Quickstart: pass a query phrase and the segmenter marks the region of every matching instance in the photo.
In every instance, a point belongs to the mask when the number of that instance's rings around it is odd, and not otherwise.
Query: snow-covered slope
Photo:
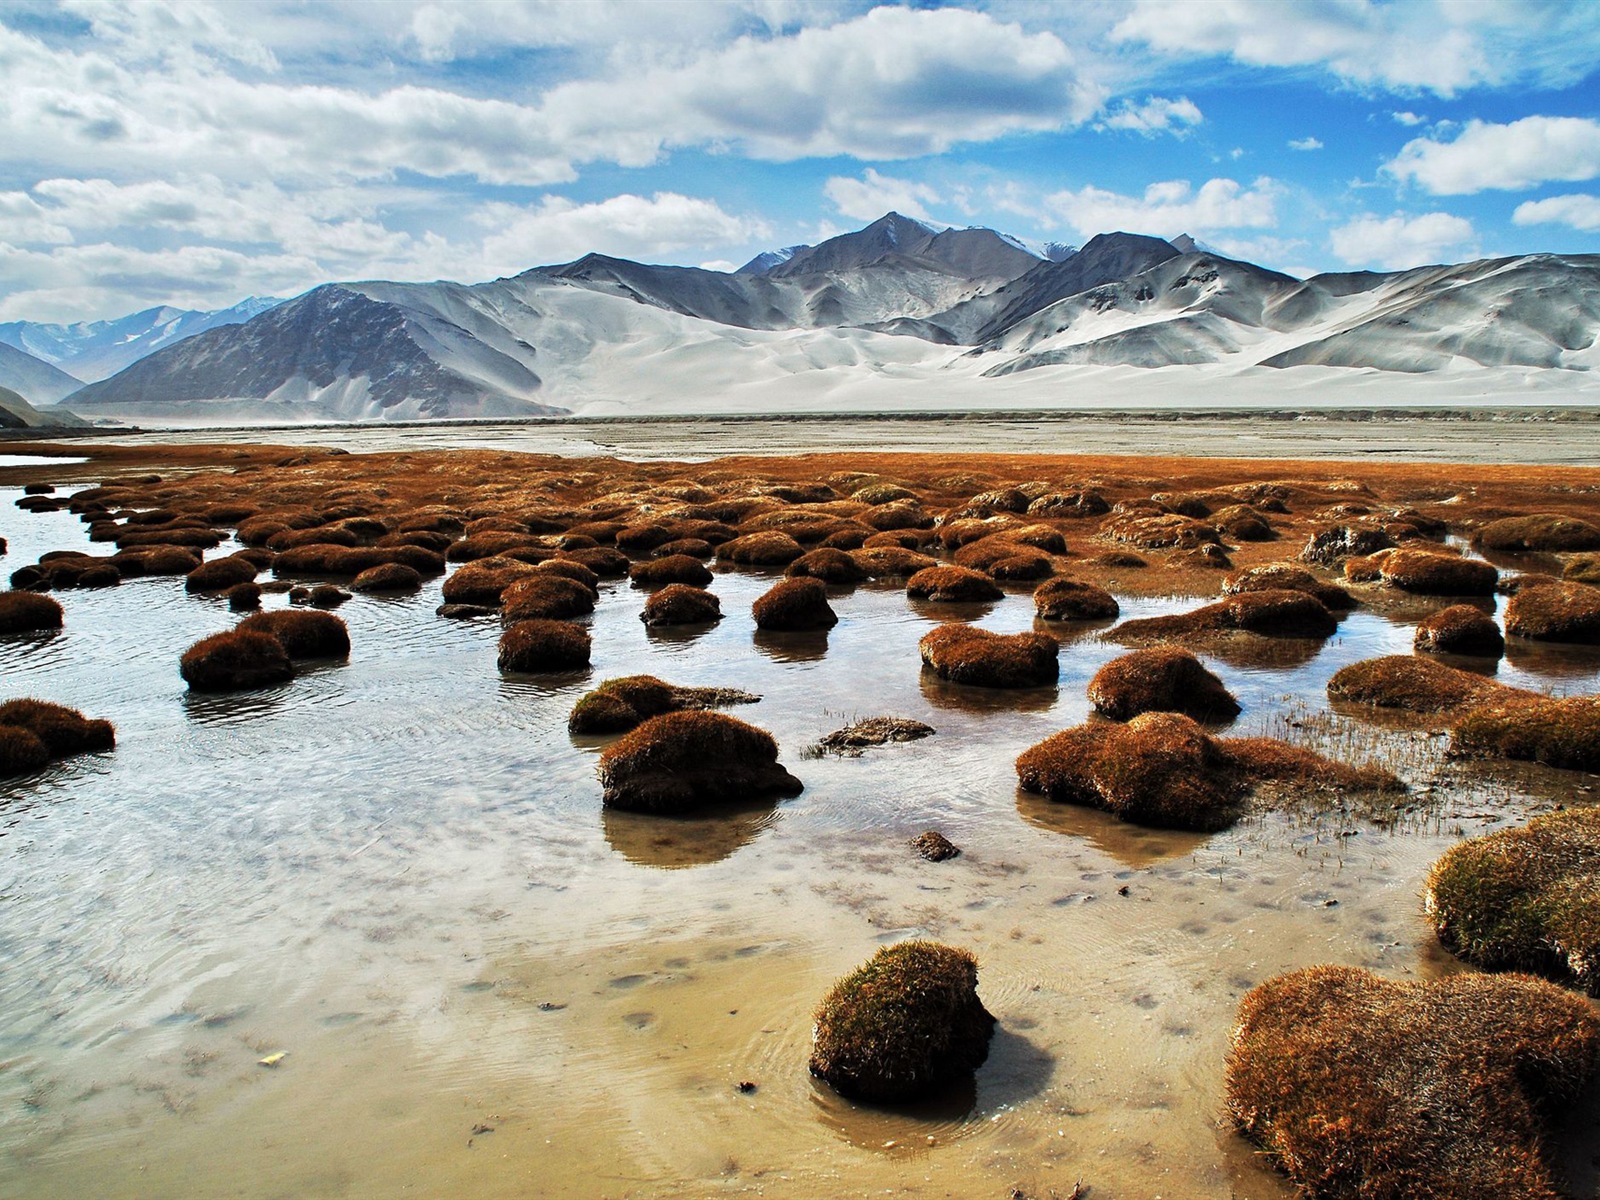
[[[48,404],[57,402],[82,386],[82,381],[37,357],[0,341],[0,386],[18,393],[33,403]]]

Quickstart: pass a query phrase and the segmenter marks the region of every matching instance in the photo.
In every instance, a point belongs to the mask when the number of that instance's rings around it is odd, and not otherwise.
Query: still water
[[[756,635],[748,611],[772,575],[718,574],[724,621],[704,632],[650,633],[638,619],[644,593],[608,582],[592,620],[594,667],[578,675],[501,677],[495,665],[498,622],[438,619],[439,581],[403,600],[356,597],[343,607],[354,651],[279,688],[221,698],[189,698],[175,668],[185,646],[232,623],[221,601],[185,595],[181,578],[136,580],[102,592],[63,592],[63,632],[0,638],[4,696],[37,695],[115,722],[119,747],[0,785],[0,1193],[8,1197],[525,1197],[1069,1193],[1080,1177],[1100,1197],[1284,1197],[1288,1190],[1218,1123],[1227,1036],[1240,995],[1275,973],[1322,961],[1364,964],[1396,977],[1449,970],[1418,910],[1426,866],[1456,839],[1590,796],[1585,775],[1448,763],[1428,727],[1326,714],[1325,681],[1346,662],[1410,649],[1410,624],[1358,611],[1327,644],[1280,647],[1275,665],[1210,659],[1245,707],[1229,733],[1289,732],[1349,757],[1381,756],[1415,785],[1396,810],[1264,812],[1215,837],[1148,831],[1018,793],[1011,761],[1027,746],[1088,716],[1085,683],[1119,648],[1092,630],[1065,629],[1059,687],[1015,694],[958,688],[922,675],[916,641],[952,616],[1006,632],[1034,626],[1026,590],[980,606],[917,605],[887,585],[834,592],[840,624],[825,635]],[[1000,1025],[973,1092],[912,1114],[845,1105],[806,1075],[811,1011],[829,984],[884,943],[917,934],[972,948],[981,962],[980,993]],[[744,687],[764,699],[732,711],[772,732],[807,790],[795,799],[689,822],[603,812],[593,766],[600,741],[570,739],[564,722],[575,699],[604,678],[639,671],[680,684]],[[805,747],[853,719],[885,713],[928,721],[936,736],[849,759],[809,757]],[[1595,691],[1600,663],[1593,652],[1523,648],[1500,668],[1506,682],[1564,692]],[[70,514],[21,514],[1,492],[8,572],[46,550],[89,545]],[[966,851],[944,865],[921,862],[905,842],[936,826]],[[1125,617],[1178,611],[1195,600],[1126,600]]]

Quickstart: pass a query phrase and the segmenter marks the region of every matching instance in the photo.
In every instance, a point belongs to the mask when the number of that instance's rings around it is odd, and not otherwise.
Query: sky
[[[0,320],[71,321],[110,318],[162,303],[204,310],[344,279],[481,281],[598,252],[652,262],[732,269],[763,249],[817,241],[895,210],[939,225],[985,225],[1026,239],[1080,244],[1101,231],[1193,236],[1218,251],[1300,276],[1537,252],[1600,253],[1600,3],[1545,0],[1096,0],[884,5],[837,0],[396,0],[0,1]]]

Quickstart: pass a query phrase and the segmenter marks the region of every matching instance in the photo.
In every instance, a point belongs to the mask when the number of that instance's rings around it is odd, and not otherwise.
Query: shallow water
[[[1099,1197],[1283,1197],[1288,1191],[1219,1121],[1223,1055],[1238,998],[1271,974],[1321,961],[1356,962],[1396,976],[1452,970],[1418,911],[1422,874],[1448,844],[1557,803],[1588,803],[1593,780],[1580,774],[1446,762],[1428,727],[1326,714],[1325,681],[1346,662],[1410,649],[1410,624],[1356,612],[1326,644],[1279,645],[1271,660],[1209,659],[1245,707],[1230,733],[1283,732],[1352,757],[1383,756],[1417,786],[1378,810],[1261,812],[1216,837],[1143,830],[1017,792],[1011,760],[1028,745],[1087,717],[1086,681],[1122,647],[1065,626],[1060,685],[1018,694],[954,687],[922,674],[916,641],[952,616],[1006,632],[1035,627],[1026,590],[991,605],[913,605],[893,586],[835,592],[840,624],[825,635],[754,635],[747,612],[774,575],[729,572],[713,583],[727,617],[709,631],[651,633],[637,619],[644,593],[609,582],[593,619],[594,668],[558,677],[501,677],[495,667],[498,622],[437,619],[438,581],[406,600],[355,598],[342,608],[354,652],[277,688],[232,697],[189,698],[175,670],[184,646],[233,622],[220,601],[185,596],[181,579],[136,580],[103,592],[65,592],[62,633],[0,639],[4,692],[65,702],[117,723],[119,748],[0,786],[0,1178],[5,1196],[658,1196],[1063,1193],[1081,1177]],[[829,984],[882,944],[917,934],[972,948],[999,1032],[971,1093],[909,1115],[844,1104],[806,1075],[811,1011]],[[603,678],[642,670],[680,684],[738,686],[764,697],[732,712],[773,732],[806,791],[797,798],[693,822],[602,812],[593,766],[601,740],[569,738],[564,719],[577,697]],[[1520,646],[1498,670],[1505,682],[1560,691],[1595,691],[1600,660],[1593,652]],[[805,747],[854,718],[885,713],[928,721],[936,736],[847,758],[806,756]],[[19,514],[2,492],[8,571],[45,551],[89,545],[69,513]],[[921,862],[905,841],[935,825],[966,851],[944,865]],[[1180,610],[1193,599],[1126,600],[1125,617]]]

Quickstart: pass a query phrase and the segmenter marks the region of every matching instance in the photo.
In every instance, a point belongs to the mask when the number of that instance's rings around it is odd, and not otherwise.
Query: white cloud
[[[1039,220],[1062,224],[1084,237],[1118,230],[1171,237],[1186,231],[1196,235],[1219,229],[1268,228],[1276,224],[1275,202],[1280,189],[1273,180],[1263,177],[1247,187],[1231,179],[1212,178],[1195,191],[1189,181],[1177,180],[1151,183],[1138,198],[1090,186],[1074,191],[1060,191],[1032,201],[1015,193],[999,193],[996,204]]]
[[[1426,117],[1410,111],[1396,111],[1390,114],[1395,122],[1408,127],[1414,127],[1426,123]]]
[[[1384,169],[1397,179],[1414,181],[1435,195],[1471,194],[1488,189],[1524,189],[1550,181],[1581,181],[1600,175],[1600,121],[1586,118],[1530,116],[1504,125],[1472,120],[1453,141],[1441,142],[1427,136],[1410,141]]]
[[[1512,216],[1513,223],[1520,226],[1539,224],[1560,224],[1585,232],[1600,232],[1600,197],[1584,194],[1567,194],[1519,204]]]
[[[1287,144],[1290,149],[1298,151],[1315,151],[1324,148],[1324,144],[1312,135],[1299,139],[1290,140]]]
[[[825,195],[843,216],[865,220],[875,220],[891,210],[919,219],[929,219],[925,204],[939,204],[941,197],[930,185],[882,175],[869,167],[861,179],[836,176],[827,180],[823,189]]]
[[[569,261],[590,252],[641,260],[683,249],[745,243],[770,237],[770,229],[764,221],[731,215],[711,200],[662,191],[648,198],[624,193],[595,203],[579,204],[565,198],[546,196],[536,205],[525,207],[497,203],[488,205],[474,218],[480,226],[494,230],[482,243],[480,277],[524,270],[533,265]]]
[[[1412,217],[1398,213],[1386,218],[1366,214],[1330,232],[1330,239],[1333,252],[1348,265],[1403,269],[1428,264],[1454,261],[1475,255],[1476,232],[1470,221],[1452,214],[1435,212]]]
[[[1226,56],[1245,64],[1276,67],[1321,67],[1343,81],[1405,92],[1422,89],[1448,96],[1467,88],[1526,80],[1548,86],[1568,85],[1589,74],[1600,51],[1600,27],[1585,4],[1520,4],[1502,0],[1411,0],[1397,4],[1357,0],[1139,0],[1113,29],[1112,40],[1142,43],[1170,57]]]
[[[1199,108],[1185,96],[1177,99],[1149,96],[1141,105],[1126,101],[1110,112],[1097,127],[1133,131],[1149,136],[1166,131],[1182,137],[1189,129],[1202,123],[1204,118]]]

